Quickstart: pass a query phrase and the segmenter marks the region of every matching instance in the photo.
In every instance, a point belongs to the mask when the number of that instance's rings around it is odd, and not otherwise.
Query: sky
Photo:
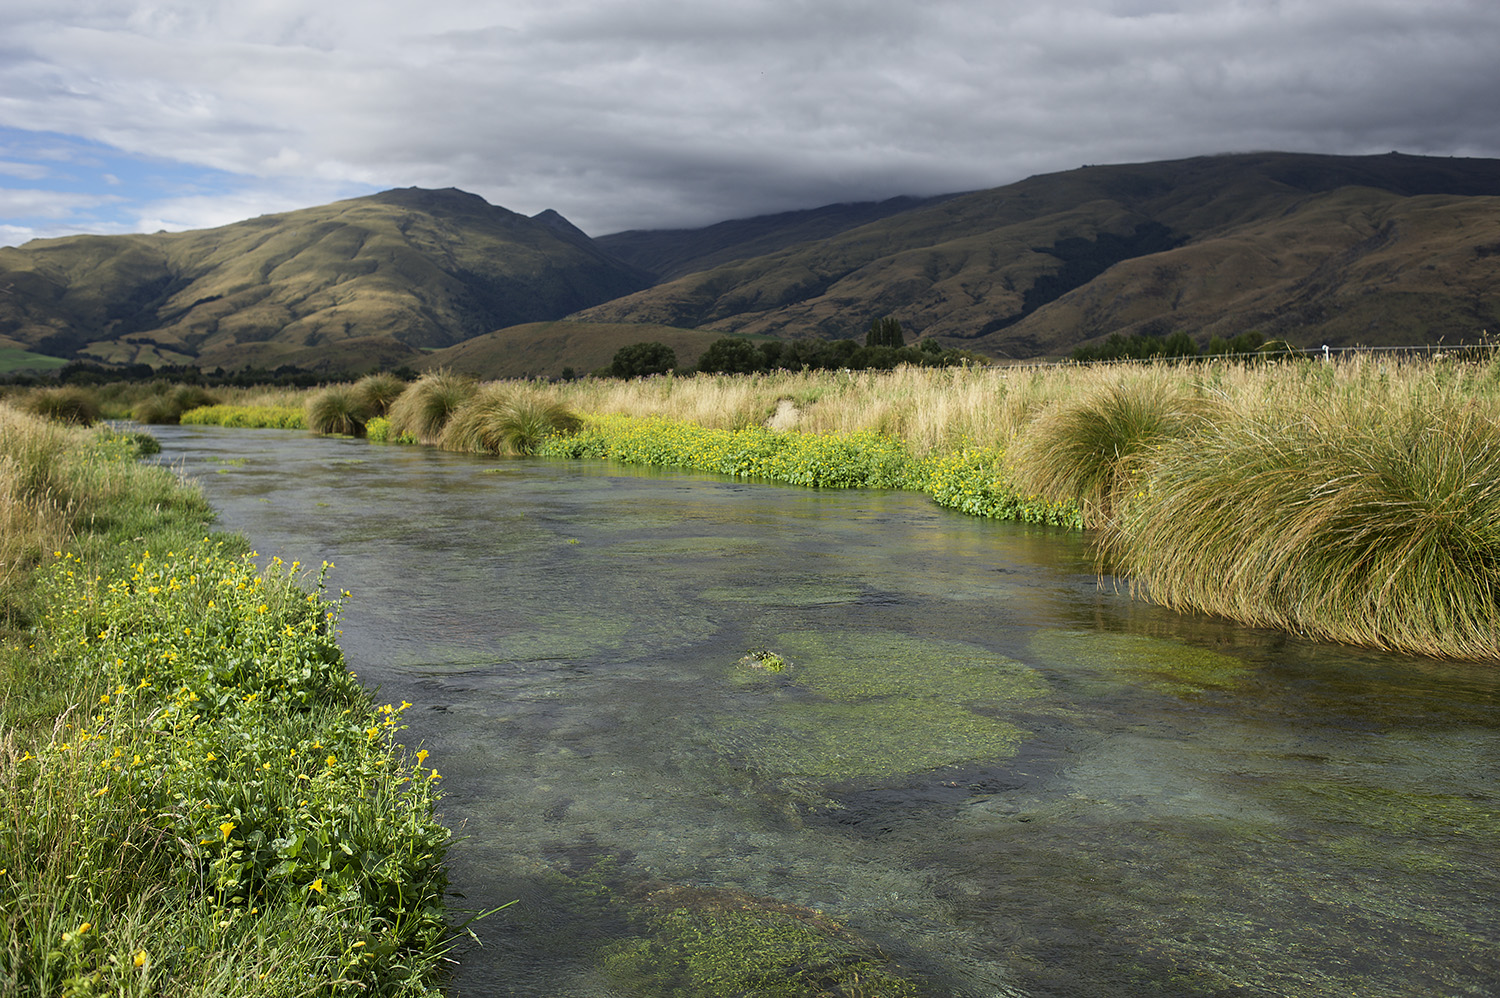
[[[831,203],[982,189],[1077,166],[1253,151],[1500,157],[1500,2],[1489,0],[689,0],[6,0],[0,10],[0,246],[73,233],[110,234],[203,228],[398,187],[457,187],[524,215],[554,208],[592,236],[633,228],[676,228]]]

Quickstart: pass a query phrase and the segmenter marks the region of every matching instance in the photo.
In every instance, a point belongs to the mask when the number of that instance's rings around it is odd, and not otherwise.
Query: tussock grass
[[[374,413],[368,404],[364,395],[354,386],[337,384],[324,387],[308,398],[305,407],[305,419],[307,428],[320,435],[363,436],[365,429],[365,424]]]
[[[554,398],[505,386],[490,385],[480,389],[455,413],[444,429],[440,443],[443,449],[474,453],[503,454],[533,454],[542,440],[553,434],[575,432],[582,424],[581,419],[570,409]]]
[[[163,390],[155,391],[136,402],[130,410],[131,419],[146,424],[174,424],[179,422],[183,413],[195,409],[218,404],[218,399],[200,386],[188,385],[179,385],[174,387],[160,386]]]
[[[87,390],[76,386],[63,386],[55,388],[38,389],[25,398],[23,404],[26,410],[38,416],[59,422],[83,426],[89,426],[101,419],[101,408],[95,396]]]
[[[353,389],[360,404],[371,416],[387,416],[391,407],[407,387],[406,382],[392,374],[386,373],[376,373],[365,376],[355,383]]]
[[[1461,404],[1444,410],[1422,403],[1419,394],[1402,399],[1337,396],[1323,409],[1297,414],[1266,412],[1224,424],[1194,438],[1169,441],[1150,456],[1145,489],[1129,502],[1116,528],[1104,536],[1104,549],[1114,563],[1159,602],[1182,609],[1198,609],[1336,641],[1445,657],[1500,659],[1500,428],[1492,408]]]
[[[1130,492],[1152,450],[1165,441],[1190,438],[1210,424],[1217,406],[1172,373],[1159,368],[1123,373],[1115,380],[1095,385],[1046,409],[1031,422],[1010,455],[1020,488],[1053,500],[1072,499],[1080,504],[1086,526],[1108,526],[1121,499]]]
[[[472,379],[443,371],[428,373],[408,387],[393,404],[389,412],[391,428],[394,435],[410,434],[422,443],[438,444],[449,421],[459,409],[475,395],[479,387]]]

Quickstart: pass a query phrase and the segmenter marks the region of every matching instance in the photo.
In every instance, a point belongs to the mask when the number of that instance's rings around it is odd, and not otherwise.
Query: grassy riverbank
[[[463,451],[534,451],[683,467],[827,487],[874,486],[927,490],[938,502],[970,513],[1092,528],[1104,569],[1127,577],[1138,593],[1185,611],[1204,611],[1324,639],[1444,657],[1500,660],[1500,372],[1500,359],[1403,360],[1374,358],[1172,365],[778,373],[760,375],[479,385],[451,376],[427,375],[389,405],[389,421],[375,424],[386,439],[414,439]],[[548,437],[546,411],[583,416],[578,432]],[[508,425],[485,426],[480,403]]]
[[[143,440],[46,424],[0,405],[0,794],[0,990],[15,995],[244,995],[429,994],[445,937],[442,860],[449,833],[433,819],[438,774],[398,745],[402,705],[375,706],[345,667],[335,640],[338,603],[305,584],[299,566],[274,559],[263,569],[237,538],[205,535],[211,513],[199,494],[167,472],[135,461]]]

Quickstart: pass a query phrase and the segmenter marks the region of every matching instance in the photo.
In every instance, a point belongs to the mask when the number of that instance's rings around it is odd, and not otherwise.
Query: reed
[[[389,417],[393,434],[398,437],[406,433],[427,444],[438,444],[449,421],[459,409],[475,395],[478,386],[472,379],[444,371],[436,371],[425,375],[406,389],[390,408]]]

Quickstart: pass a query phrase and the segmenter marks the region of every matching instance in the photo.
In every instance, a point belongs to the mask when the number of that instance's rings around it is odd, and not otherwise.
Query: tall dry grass
[[[69,534],[71,498],[57,485],[62,458],[69,446],[74,444],[79,432],[25,413],[0,403],[0,630],[23,624],[29,616],[29,579],[46,552],[60,548]]]
[[[479,387],[472,379],[445,371],[429,372],[411,385],[391,404],[388,415],[393,435],[409,434],[422,443],[439,444],[445,428],[456,412],[475,395]]]

